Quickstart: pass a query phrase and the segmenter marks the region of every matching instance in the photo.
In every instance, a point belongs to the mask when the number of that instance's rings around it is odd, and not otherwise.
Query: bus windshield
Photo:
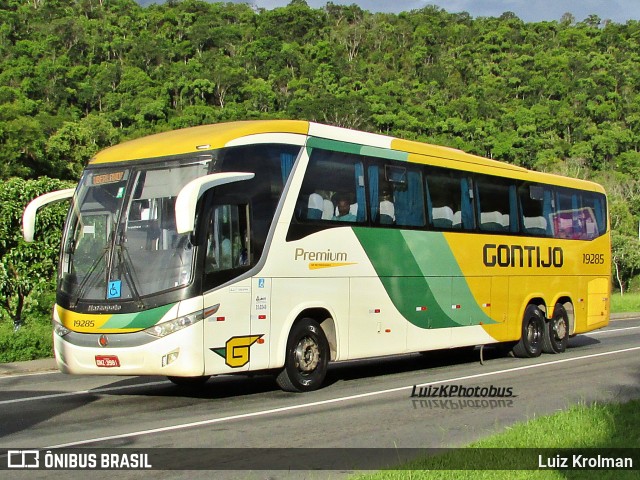
[[[211,289],[245,272],[255,264],[262,254],[270,226],[284,185],[300,148],[294,145],[263,144],[233,147],[161,159],[121,163],[87,168],[79,183],[63,237],[58,290],[67,296],[73,308],[80,301],[135,301],[142,307],[146,306],[144,298],[194,284],[195,278],[204,278],[204,288]],[[200,265],[190,234],[177,234],[175,205],[177,196],[187,183],[202,176],[226,172],[249,172],[255,174],[250,180],[243,180],[241,188],[235,183],[220,185],[207,192],[201,200],[211,206],[197,221],[201,224],[207,239],[202,259],[207,265]]]
[[[191,180],[207,173],[209,161],[195,159],[190,163],[166,162],[160,166],[110,169],[88,169],[81,179],[67,226],[63,245],[60,272],[60,289],[75,299],[108,300],[138,300],[142,297],[186,285],[192,278],[193,248],[188,234],[177,234],[175,222],[175,200],[182,187]]]

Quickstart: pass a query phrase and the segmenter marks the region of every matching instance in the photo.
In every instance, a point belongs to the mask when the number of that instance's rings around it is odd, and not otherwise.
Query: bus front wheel
[[[326,374],[329,357],[329,345],[323,330],[317,322],[307,318],[296,323],[292,328],[287,343],[285,361],[285,366],[275,380],[283,391],[298,392],[304,392],[318,389],[322,384]]]
[[[542,347],[545,325],[544,317],[539,308],[535,305],[531,304],[525,310],[522,325],[521,339],[516,344],[513,349],[513,352],[516,357],[529,358],[538,357],[542,352]]]
[[[569,321],[567,312],[563,305],[559,304],[555,305],[552,318],[547,322],[545,322],[545,329],[542,348],[543,352],[548,353],[561,353],[565,351],[568,343],[569,333]]]

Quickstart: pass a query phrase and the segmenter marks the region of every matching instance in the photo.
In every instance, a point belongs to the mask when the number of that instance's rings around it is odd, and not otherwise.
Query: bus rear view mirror
[[[71,188],[47,193],[40,196],[31,201],[25,209],[22,220],[23,228],[23,238],[28,242],[34,242],[35,225],[37,210],[43,206],[71,198],[75,192],[75,188]]]

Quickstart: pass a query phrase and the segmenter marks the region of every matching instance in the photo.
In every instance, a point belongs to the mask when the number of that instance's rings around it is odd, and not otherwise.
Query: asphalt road
[[[511,424],[563,409],[576,402],[608,401],[620,402],[640,397],[640,318],[612,322],[608,328],[572,338],[566,353],[558,355],[544,355],[536,359],[515,359],[494,349],[484,349],[484,364],[480,363],[479,350],[438,352],[425,356],[417,354],[332,365],[325,389],[301,395],[281,392],[271,376],[228,376],[213,378],[199,390],[182,389],[159,377],[97,377],[69,376],[54,372],[0,376],[0,449],[37,449],[89,447],[105,450],[110,447],[147,448],[236,448],[247,460],[247,468],[265,468],[261,463],[252,464],[251,453],[274,455],[260,448],[328,448],[331,453],[347,448],[435,448],[460,446],[504,429]],[[338,463],[335,471],[282,471],[288,460],[284,459],[267,472],[238,470],[217,472],[216,478],[337,478],[352,469]],[[211,472],[203,471],[118,472],[118,478],[211,478]],[[454,387],[474,390],[473,397],[411,397],[414,386],[423,392],[444,386],[450,396]],[[181,451],[160,451],[177,466],[195,468]],[[2,472],[11,474],[11,478],[47,478],[52,472]],[[65,472],[65,478],[104,478],[105,472]],[[491,390],[511,393],[512,397],[496,399],[481,395]],[[311,449],[303,454],[314,455]]]

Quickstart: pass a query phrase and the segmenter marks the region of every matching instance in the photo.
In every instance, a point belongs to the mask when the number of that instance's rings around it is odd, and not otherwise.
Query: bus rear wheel
[[[286,348],[285,365],[276,380],[282,390],[293,392],[304,392],[318,389],[325,379],[329,357],[329,345],[322,329],[316,321],[307,318],[295,323],[289,335]]]
[[[538,357],[542,352],[542,347],[545,325],[544,317],[539,308],[535,305],[528,305],[525,311],[522,324],[521,338],[513,348],[513,352],[516,357],[529,358]]]
[[[567,312],[563,305],[557,303],[554,308],[552,318],[547,322],[545,322],[545,328],[542,349],[544,353],[561,353],[565,351],[568,343],[569,333],[569,321]]]

